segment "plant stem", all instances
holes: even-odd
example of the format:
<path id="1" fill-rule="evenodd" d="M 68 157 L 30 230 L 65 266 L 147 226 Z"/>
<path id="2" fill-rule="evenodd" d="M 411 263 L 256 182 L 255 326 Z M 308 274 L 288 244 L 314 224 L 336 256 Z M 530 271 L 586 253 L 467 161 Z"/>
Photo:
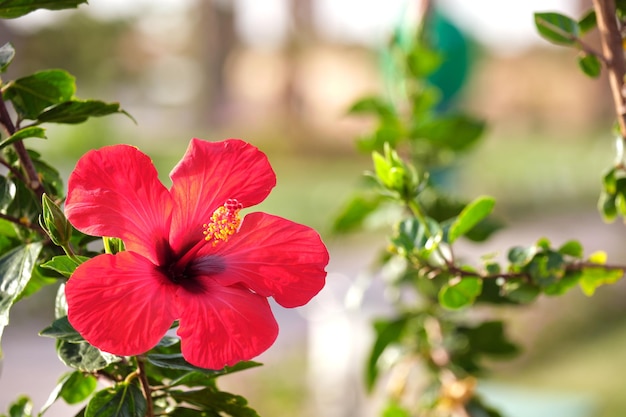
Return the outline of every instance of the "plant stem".
<path id="1" fill-rule="evenodd" d="M 33 224 L 28 221 L 22 221 L 22 220 L 12 216 L 0 213 L 0 218 L 16 224 L 20 226 L 25 227 L 37 232 L 42 233 L 43 231 L 41 228 L 37 223 Z"/>
<path id="2" fill-rule="evenodd" d="M 446 271 L 450 272 L 456 276 L 462 278 L 466 277 L 477 278 L 484 280 L 502 279 L 509 280 L 509 279 L 522 278 L 530 281 L 532 278 L 530 274 L 525 272 L 505 272 L 493 274 L 486 274 L 462 269 L 452 265 L 447 265 L 447 268 L 438 267 L 438 266 L 425 265 L 426 271 L 431 272 L 441 272 Z M 626 271 L 626 265 L 601 264 L 585 261 L 577 261 L 565 265 L 564 272 L 571 272 L 580 271 L 586 268 L 596 268 L 608 271 L 613 270 L 617 270 Z"/>
<path id="3" fill-rule="evenodd" d="M 147 407 L 146 417 L 154 417 L 154 409 L 152 399 L 152 392 L 150 386 L 145 369 L 144 362 L 144 357 L 140 356 L 137 356 L 137 369 L 140 382 L 146 399 Z"/>
<path id="4" fill-rule="evenodd" d="M 624 54 L 621 36 L 616 17 L 616 6 L 614 0 L 593 0 L 602 47 L 604 57 L 615 108 L 620 135 L 624 141 L 626 138 L 626 98 L 624 88 L 624 79 L 626 72 L 626 64 L 624 60 Z"/>
<path id="5" fill-rule="evenodd" d="M 42 184 L 33 162 L 22 141 L 20 140 L 12 144 L 26 173 L 27 180 L 26 185 L 33 190 L 34 190 L 37 195 L 39 201 L 45 192 Z M 9 135 L 12 135 L 16 132 L 16 128 L 8 112 L 5 101 L 0 98 L 0 123 L 4 125 Z"/>
<path id="6" fill-rule="evenodd" d="M 0 165 L 1 165 L 7 168 L 16 178 L 25 183 L 26 183 L 26 180 L 22 173 L 2 158 L 0 158 Z"/>

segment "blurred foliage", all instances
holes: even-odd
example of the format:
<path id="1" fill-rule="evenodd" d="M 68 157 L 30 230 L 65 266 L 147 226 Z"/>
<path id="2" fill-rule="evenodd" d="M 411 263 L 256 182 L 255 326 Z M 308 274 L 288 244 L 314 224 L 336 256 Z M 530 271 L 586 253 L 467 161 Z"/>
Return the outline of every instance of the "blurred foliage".
<path id="1" fill-rule="evenodd" d="M 624 276 L 624 266 L 607 265 L 607 255 L 601 251 L 586 256 L 581 242 L 570 240 L 558 246 L 543 237 L 530 246 L 514 246 L 508 249 L 505 263 L 487 254 L 476 265 L 456 257 L 456 242 L 462 237 L 478 240 L 488 239 L 498 226 L 490 217 L 496 201 L 491 197 L 481 196 L 468 203 L 450 197 L 430 175 L 434 169 L 449 165 L 461 154 L 466 153 L 484 132 L 484 123 L 462 113 L 451 114 L 437 111 L 439 96 L 436 86 L 429 84 L 428 75 L 434 71 L 441 60 L 420 30 L 408 48 L 393 38 L 390 45 L 400 67 L 397 94 L 391 98 L 368 97 L 355 103 L 349 111 L 353 114 L 371 114 L 377 121 L 374 132 L 361 138 L 357 146 L 372 153 L 373 170 L 364 189 L 346 204 L 335 223 L 335 231 L 340 232 L 363 228 L 368 217 L 390 208 L 396 208 L 386 252 L 381 258 L 380 269 L 387 287 L 395 289 L 390 293 L 403 295 L 390 300 L 395 313 L 374 323 L 375 337 L 366 366 L 366 386 L 371 391 L 379 380 L 381 372 L 397 373 L 396 368 L 427 370 L 426 380 L 416 386 L 411 376 L 413 372 L 404 370 L 388 394 L 383 416 L 500 416 L 499 412 L 483 403 L 476 389 L 476 377 L 485 375 L 488 363 L 495 359 L 510 359 L 519 353 L 518 345 L 509 340 L 503 321 L 484 314 L 471 314 L 472 306 L 527 305 L 541 296 L 562 296 L 577 285 L 587 296 L 593 295 L 598 287 L 619 281 Z M 579 62 L 584 74 L 597 78 L 600 61 L 579 40 L 579 35 L 593 26 L 593 18 L 588 15 L 579 22 L 555 13 L 537 13 L 534 18 L 540 34 L 556 43 L 581 47 L 586 54 Z M 604 191 L 610 195 L 614 212 L 622 205 L 621 176 L 610 170 L 604 178 Z M 607 218 L 605 204 L 601 206 Z"/>

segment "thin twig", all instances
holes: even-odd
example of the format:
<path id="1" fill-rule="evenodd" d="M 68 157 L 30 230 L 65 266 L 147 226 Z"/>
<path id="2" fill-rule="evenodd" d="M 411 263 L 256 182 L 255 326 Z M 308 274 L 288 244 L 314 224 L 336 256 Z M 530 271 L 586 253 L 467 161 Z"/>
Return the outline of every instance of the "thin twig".
<path id="1" fill-rule="evenodd" d="M 26 185 L 36 192 L 39 201 L 45 192 L 45 190 L 33 162 L 22 141 L 18 140 L 13 144 L 21 163 L 26 173 L 27 179 Z M 17 130 L 10 116 L 5 103 L 0 97 L 0 123 L 4 125 L 9 135 L 13 135 Z"/>
<path id="2" fill-rule="evenodd" d="M 26 179 L 21 172 L 4 159 L 0 157 L 0 165 L 4 166 L 5 167 L 20 181 L 24 183 L 27 183 Z"/>
<path id="3" fill-rule="evenodd" d="M 147 376 L 145 369 L 144 362 L 144 358 L 141 356 L 137 356 L 138 375 L 146 399 L 147 406 L 146 417 L 154 417 L 154 410 L 152 396 L 152 392 Z"/>
<path id="4" fill-rule="evenodd" d="M 478 278 L 484 280 L 489 280 L 500 279 L 509 280 L 521 278 L 531 282 L 532 276 L 526 272 L 505 272 L 490 274 L 467 270 L 458 267 L 454 265 L 447 265 L 443 267 L 428 265 L 421 265 L 421 270 L 426 273 L 423 275 L 434 273 L 433 275 L 444 272 L 448 272 L 457 277 L 462 278 Z M 596 268 L 608 271 L 614 270 L 617 271 L 626 271 L 626 265 L 603 264 L 584 261 L 578 261 L 567 264 L 563 269 L 564 272 L 572 272 L 581 271 L 586 268 Z"/>
<path id="5" fill-rule="evenodd" d="M 624 77 L 626 73 L 626 64 L 624 60 L 624 53 L 621 35 L 616 17 L 616 6 L 614 0 L 593 0 L 602 47 L 603 53 L 607 63 L 606 67 L 618 122 L 620 135 L 624 140 L 626 137 L 626 102 L 624 88 Z"/>
<path id="6" fill-rule="evenodd" d="M 548 28 L 552 31 L 569 40 L 574 43 L 584 52 L 591 55 L 594 55 L 606 65 L 609 66 L 609 61 L 606 56 L 596 50 L 585 42 L 580 38 L 569 33 L 565 31 L 558 26 L 551 23 L 545 19 L 539 18 L 538 21 L 544 26 Z"/>
<path id="7" fill-rule="evenodd" d="M 12 216 L 1 213 L 0 214 L 0 219 L 3 219 L 16 224 L 20 226 L 25 227 L 37 232 L 43 232 L 43 231 L 39 225 L 35 223 L 35 224 L 23 220 Z"/>

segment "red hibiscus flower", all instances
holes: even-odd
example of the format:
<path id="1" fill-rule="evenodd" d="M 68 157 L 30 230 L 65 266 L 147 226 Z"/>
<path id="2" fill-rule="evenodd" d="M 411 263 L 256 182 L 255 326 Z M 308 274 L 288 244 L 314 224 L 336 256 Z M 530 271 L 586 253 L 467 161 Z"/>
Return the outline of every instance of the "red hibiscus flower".
<path id="1" fill-rule="evenodd" d="M 277 336 L 278 328 L 267 299 L 272 296 L 283 307 L 303 306 L 324 287 L 328 253 L 318 234 L 310 228 L 263 212 L 251 212 L 241 219 L 238 211 L 263 201 L 275 184 L 275 175 L 265 155 L 252 145 L 233 139 L 215 143 L 193 139 L 184 157 L 170 174 L 172 185 L 169 190 L 159 181 L 155 167 L 147 156 L 132 146 L 116 145 L 89 152 L 80 159 L 70 177 L 65 211 L 70 222 L 78 229 L 90 235 L 122 238 L 127 251 L 96 256 L 78 267 L 66 285 L 69 321 L 88 342 L 106 352 L 123 356 L 142 354 L 156 345 L 177 319 L 182 354 L 187 361 L 199 367 L 216 369 L 255 357 L 272 345 Z"/>

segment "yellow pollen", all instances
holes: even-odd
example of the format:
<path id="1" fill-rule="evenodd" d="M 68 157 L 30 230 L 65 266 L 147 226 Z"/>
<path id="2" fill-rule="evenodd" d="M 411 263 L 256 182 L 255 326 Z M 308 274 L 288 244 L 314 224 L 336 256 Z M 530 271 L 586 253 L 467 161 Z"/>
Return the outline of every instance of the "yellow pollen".
<path id="1" fill-rule="evenodd" d="M 204 230 L 205 240 L 212 243 L 214 247 L 221 241 L 226 241 L 238 230 L 241 223 L 241 219 L 239 216 L 239 212 L 243 206 L 235 199 L 229 199 L 221 206 L 214 211 L 208 223 L 203 225 Z"/>

